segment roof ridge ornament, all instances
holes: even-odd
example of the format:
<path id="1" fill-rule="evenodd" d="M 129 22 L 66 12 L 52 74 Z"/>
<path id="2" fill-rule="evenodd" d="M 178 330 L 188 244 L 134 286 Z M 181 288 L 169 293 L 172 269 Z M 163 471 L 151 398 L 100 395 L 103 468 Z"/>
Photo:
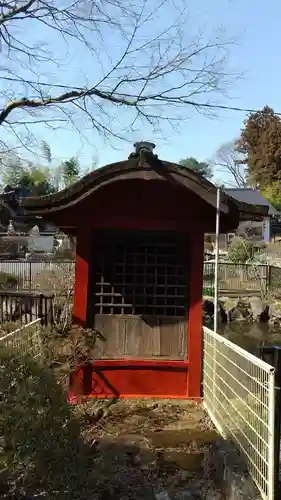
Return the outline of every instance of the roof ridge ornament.
<path id="1" fill-rule="evenodd" d="M 140 141 L 134 143 L 135 150 L 135 154 L 137 155 L 141 155 L 139 154 L 144 151 L 147 152 L 153 153 L 153 151 L 155 148 L 155 144 L 151 142 L 147 141 Z"/>
<path id="2" fill-rule="evenodd" d="M 153 153 L 154 147 L 155 149 L 155 144 L 149 141 L 139 141 L 134 143 L 135 151 L 129 155 L 129 158 L 138 158 L 138 166 L 142 168 L 147 161 L 149 157 L 156 159 L 159 157 Z"/>

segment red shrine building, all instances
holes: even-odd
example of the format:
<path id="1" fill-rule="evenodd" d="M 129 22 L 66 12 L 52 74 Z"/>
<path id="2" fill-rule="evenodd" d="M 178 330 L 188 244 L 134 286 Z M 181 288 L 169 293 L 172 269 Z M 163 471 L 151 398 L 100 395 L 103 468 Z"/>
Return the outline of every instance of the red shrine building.
<path id="1" fill-rule="evenodd" d="M 214 233 L 216 217 L 216 187 L 196 173 L 184 167 L 160 159 L 154 153 L 154 145 L 147 142 L 135 144 L 135 151 L 128 159 L 93 171 L 71 186 L 57 193 L 39 198 L 25 199 L 24 206 L 28 214 L 40 216 L 65 232 L 75 236 L 77 240 L 73 320 L 79 324 L 96 331 L 99 338 L 95 357 L 90 368 L 78 367 L 85 393 L 93 397 L 135 397 L 200 398 L 202 357 L 202 294 L 204 233 Z M 267 208 L 241 203 L 221 192 L 220 227 L 222 234 L 235 230 L 241 220 L 258 220 L 266 214 Z"/>

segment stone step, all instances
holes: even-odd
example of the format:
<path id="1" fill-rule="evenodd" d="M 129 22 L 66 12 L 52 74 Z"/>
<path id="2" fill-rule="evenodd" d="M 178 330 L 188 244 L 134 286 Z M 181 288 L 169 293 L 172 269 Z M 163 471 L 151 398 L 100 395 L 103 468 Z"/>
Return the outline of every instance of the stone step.
<path id="1" fill-rule="evenodd" d="M 152 446 L 159 448 L 170 448 L 177 447 L 181 445 L 187 445 L 191 444 L 195 442 L 198 447 L 211 444 L 218 438 L 218 434 L 216 430 L 212 430 L 206 429 L 207 430 L 195 429 L 186 429 L 177 431 L 171 430 L 165 430 L 154 432 L 145 433 L 144 436 L 150 442 Z"/>
<path id="2" fill-rule="evenodd" d="M 164 430 L 156 432 L 152 432 L 141 434 L 124 434 L 116 436 L 105 436 L 101 438 L 98 445 L 101 450 L 111 455 L 125 461 L 128 457 L 134 461 L 136 456 L 137 461 L 141 464 L 156 462 L 159 467 L 165 469 L 176 469 L 187 470 L 191 472 L 200 470 L 205 450 L 201 448 L 211 445 L 218 437 L 217 431 L 211 430 L 187 429 L 179 431 Z"/>
<path id="3" fill-rule="evenodd" d="M 191 472 L 196 472 L 201 468 L 204 457 L 204 452 L 196 451 L 192 451 L 184 450 L 186 451 L 172 450 L 165 450 L 161 461 L 160 466 L 165 469 L 166 468 L 170 470 L 179 469 Z"/>
<path id="4" fill-rule="evenodd" d="M 115 446 L 133 447 L 138 446 L 147 448 L 166 449 L 177 448 L 181 446 L 185 446 L 194 445 L 198 448 L 203 446 L 212 444 L 218 437 L 218 432 L 215 430 L 205 429 L 207 430 L 199 429 L 192 429 L 174 430 L 163 430 L 151 432 L 146 432 L 142 434 L 120 434 L 116 436 L 112 435 L 106 435 L 100 439 L 100 444 L 102 447 Z"/>

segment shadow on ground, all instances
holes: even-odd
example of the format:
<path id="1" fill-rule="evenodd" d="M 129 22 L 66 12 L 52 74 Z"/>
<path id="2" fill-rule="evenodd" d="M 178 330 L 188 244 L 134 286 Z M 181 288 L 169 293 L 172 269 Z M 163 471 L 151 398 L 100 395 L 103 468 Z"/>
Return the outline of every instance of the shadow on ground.
<path id="1" fill-rule="evenodd" d="M 75 500 L 136 499 L 154 499 L 157 492 L 166 490 L 172 499 L 187 489 L 196 498 L 205 498 L 201 493 L 206 486 L 206 479 L 203 472 L 202 463 L 205 452 L 218 435 L 206 422 L 206 416 L 201 407 L 186 402 L 118 401 L 110 405 L 106 402 L 94 402 L 72 409 L 65 403 L 65 396 L 51 371 L 41 367 L 30 359 L 17 359 L 14 353 L 1 350 L 0 377 L 1 404 L 0 409 L 1 460 L 0 465 L 0 494 L 6 500 L 30 500 L 39 496 L 45 499 Z"/>

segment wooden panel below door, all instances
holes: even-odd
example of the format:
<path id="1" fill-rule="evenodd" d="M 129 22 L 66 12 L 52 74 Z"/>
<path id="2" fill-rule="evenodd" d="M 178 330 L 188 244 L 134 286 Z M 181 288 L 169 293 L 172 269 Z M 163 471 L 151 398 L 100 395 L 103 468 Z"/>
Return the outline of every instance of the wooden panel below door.
<path id="1" fill-rule="evenodd" d="M 182 317 L 156 317 L 124 316 L 95 314 L 95 329 L 99 334 L 96 346 L 96 359 L 140 358 L 145 359 L 152 359 L 159 358 L 164 359 L 183 360 L 187 359 L 187 320 Z"/>

